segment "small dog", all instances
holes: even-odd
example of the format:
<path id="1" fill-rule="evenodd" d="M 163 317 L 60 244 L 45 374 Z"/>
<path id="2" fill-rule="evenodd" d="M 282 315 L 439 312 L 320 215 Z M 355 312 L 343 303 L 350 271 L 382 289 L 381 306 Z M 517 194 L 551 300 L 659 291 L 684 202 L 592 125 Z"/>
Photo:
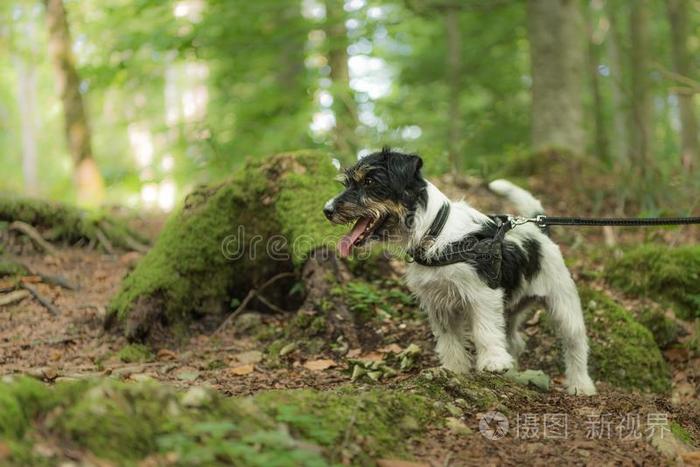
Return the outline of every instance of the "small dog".
<path id="1" fill-rule="evenodd" d="M 567 388 L 571 394 L 592 395 L 597 392 L 587 369 L 588 345 L 578 292 L 558 247 L 540 228 L 532 224 L 518 225 L 495 243 L 488 240 L 498 236 L 499 222 L 471 207 L 464 201 L 453 202 L 421 176 L 422 158 L 385 149 L 361 159 L 340 175 L 345 191 L 326 203 L 323 214 L 332 222 L 339 224 L 354 222 L 354 228 L 338 242 L 340 256 L 348 256 L 354 247 L 378 240 L 397 242 L 409 252 L 420 252 L 420 259 L 408 265 L 406 277 L 408 285 L 428 315 L 432 331 L 437 341 L 436 350 L 443 367 L 457 373 L 465 373 L 472 367 L 471 359 L 465 347 L 466 338 L 470 335 L 476 350 L 476 369 L 502 373 L 513 367 L 525 344 L 518 330 L 534 302 L 544 302 L 554 321 L 563 341 Z M 512 201 L 521 215 L 532 216 L 544 213 L 541 204 L 528 192 L 505 180 L 496 180 L 489 185 L 490 189 Z M 430 265 L 451 252 L 455 245 L 473 246 L 485 239 L 493 255 L 477 255 L 445 265 Z"/>

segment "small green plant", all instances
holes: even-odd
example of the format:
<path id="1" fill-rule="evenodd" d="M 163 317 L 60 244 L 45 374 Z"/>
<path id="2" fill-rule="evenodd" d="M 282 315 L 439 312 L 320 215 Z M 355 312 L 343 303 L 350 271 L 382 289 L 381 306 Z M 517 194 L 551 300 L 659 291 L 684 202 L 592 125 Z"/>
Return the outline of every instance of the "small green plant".
<path id="1" fill-rule="evenodd" d="M 154 356 L 150 349 L 146 346 L 141 344 L 128 344 L 121 349 L 117 354 L 117 356 L 123 363 L 141 363 L 153 360 Z"/>

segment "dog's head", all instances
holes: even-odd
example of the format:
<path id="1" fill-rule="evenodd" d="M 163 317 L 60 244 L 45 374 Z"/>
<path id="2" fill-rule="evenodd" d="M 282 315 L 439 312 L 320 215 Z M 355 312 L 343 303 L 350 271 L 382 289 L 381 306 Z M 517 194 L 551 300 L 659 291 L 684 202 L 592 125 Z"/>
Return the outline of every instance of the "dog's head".
<path id="1" fill-rule="evenodd" d="M 422 161 L 419 156 L 400 153 L 385 148 L 381 151 L 371 154 L 361 159 L 353 166 L 343 171 L 339 177 L 345 188 L 342 193 L 328 201 L 324 208 L 324 213 L 331 222 L 339 224 L 355 223 L 350 232 L 340 240 L 339 249 L 341 256 L 348 256 L 354 246 L 362 245 L 371 240 L 386 240 L 405 241 L 411 228 L 413 213 L 419 204 L 426 205 L 426 183 L 420 172 Z"/>

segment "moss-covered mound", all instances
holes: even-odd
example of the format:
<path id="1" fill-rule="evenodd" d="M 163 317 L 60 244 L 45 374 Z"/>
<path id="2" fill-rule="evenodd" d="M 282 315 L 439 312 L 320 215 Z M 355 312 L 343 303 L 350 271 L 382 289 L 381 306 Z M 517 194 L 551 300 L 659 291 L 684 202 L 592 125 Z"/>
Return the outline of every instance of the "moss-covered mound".
<path id="1" fill-rule="evenodd" d="M 620 258 L 612 258 L 607 265 L 605 272 L 606 280 L 615 287 L 629 294 L 653 297 L 657 302 L 659 298 L 668 300 L 675 304 L 679 317 L 687 319 L 700 318 L 700 246 L 684 246 L 675 248 L 663 245 L 646 244 L 628 251 Z"/>
<path id="2" fill-rule="evenodd" d="M 320 245 L 329 243 L 338 238 L 338 230 L 325 220 L 322 213 L 323 203 L 337 192 L 337 187 L 333 181 L 336 173 L 327 155 L 314 152 L 300 152 L 275 156 L 260 162 L 250 162 L 229 180 L 218 185 L 199 188 L 187 197 L 181 210 L 170 218 L 155 245 L 123 282 L 121 290 L 113 299 L 109 308 L 110 316 L 125 324 L 127 336 L 131 338 L 145 338 L 156 318 L 178 323 L 186 322 L 194 315 L 215 315 L 226 311 L 232 300 L 242 299 L 250 289 L 279 272 L 288 271 L 300 266 L 309 252 Z"/>
<path id="3" fill-rule="evenodd" d="M 655 392 L 664 392 L 669 390 L 671 386 L 670 371 L 650 331 L 636 320 L 630 312 L 604 294 L 584 287 L 580 291 L 590 343 L 590 368 L 594 378 L 623 388 Z"/>
<path id="4" fill-rule="evenodd" d="M 148 240 L 130 229 L 123 223 L 102 212 L 85 210 L 59 203 L 36 199 L 11 196 L 0 196 L 0 222 L 11 223 L 17 221 L 23 222 L 41 230 L 43 237 L 50 241 L 60 241 L 72 244 L 79 242 L 93 242 L 108 241 L 111 246 L 128 250 L 145 250 Z"/>
<path id="5" fill-rule="evenodd" d="M 521 398 L 535 393 L 495 376 L 476 377 L 472 380 L 439 372 L 426 373 L 395 388 L 344 386 L 331 391 L 297 390 L 263 392 L 248 398 L 226 398 L 201 387 L 194 387 L 183 393 L 156 382 L 125 383 L 110 379 L 61 383 L 51 388 L 29 378 L 5 378 L 0 385 L 0 433 L 10 452 L 0 451 L 0 463 L 22 465 L 55 465 L 70 451 L 72 456 L 86 451 L 99 458 L 130 464 L 149 457 L 152 465 L 167 465 L 218 464 L 249 466 L 326 465 L 343 461 L 365 466 L 378 457 L 407 458 L 407 439 L 425 432 L 426 427 L 443 424 L 446 416 L 462 413 L 474 413 L 496 404 L 504 393 L 514 405 Z M 42 449 L 33 448 L 38 442 Z"/>

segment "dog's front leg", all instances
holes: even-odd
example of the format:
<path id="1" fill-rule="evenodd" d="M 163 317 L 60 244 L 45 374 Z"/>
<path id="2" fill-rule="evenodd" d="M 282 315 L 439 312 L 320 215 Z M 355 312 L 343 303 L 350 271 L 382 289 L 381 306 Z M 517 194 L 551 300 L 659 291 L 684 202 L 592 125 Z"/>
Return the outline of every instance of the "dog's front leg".
<path id="1" fill-rule="evenodd" d="M 472 315 L 472 333 L 477 356 L 476 363 L 478 370 L 484 370 L 494 372 L 502 372 L 512 368 L 514 363 L 513 358 L 507 350 L 507 344 L 505 332 L 505 324 L 503 298 L 502 291 L 489 288 L 485 286 L 470 296 L 470 303 Z"/>
<path id="2" fill-rule="evenodd" d="M 431 306 L 426 306 L 432 331 L 437 341 L 436 348 L 442 367 L 454 372 L 462 374 L 467 373 L 471 367 L 471 360 L 469 355 L 465 348 L 465 316 L 461 310 L 453 310 Z"/>

